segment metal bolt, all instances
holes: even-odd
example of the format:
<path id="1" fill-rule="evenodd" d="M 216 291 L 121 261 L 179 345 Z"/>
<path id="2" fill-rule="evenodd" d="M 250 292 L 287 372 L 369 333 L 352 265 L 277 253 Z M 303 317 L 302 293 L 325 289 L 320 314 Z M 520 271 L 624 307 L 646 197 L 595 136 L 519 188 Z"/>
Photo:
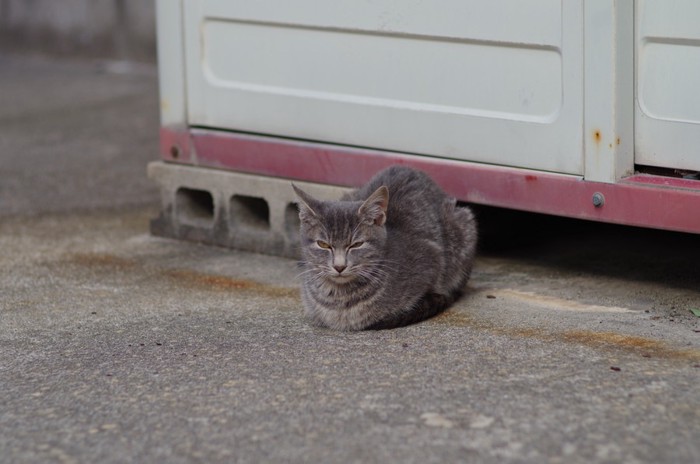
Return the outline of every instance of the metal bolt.
<path id="1" fill-rule="evenodd" d="M 597 192 L 593 194 L 592 201 L 593 205 L 597 208 L 601 207 L 605 204 L 605 199 L 603 194 L 599 192 Z"/>
<path id="2" fill-rule="evenodd" d="M 179 158 L 180 154 L 180 148 L 176 145 L 174 145 L 170 147 L 170 153 L 173 158 L 174 159 L 175 159 Z"/>

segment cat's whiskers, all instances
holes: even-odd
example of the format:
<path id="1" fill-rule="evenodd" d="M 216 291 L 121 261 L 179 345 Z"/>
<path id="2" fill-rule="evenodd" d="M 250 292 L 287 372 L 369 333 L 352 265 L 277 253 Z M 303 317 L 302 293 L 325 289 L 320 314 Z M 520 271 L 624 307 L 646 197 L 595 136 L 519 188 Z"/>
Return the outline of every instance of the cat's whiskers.
<path id="1" fill-rule="evenodd" d="M 324 267 L 313 265 L 313 266 L 305 270 L 297 275 L 297 277 L 310 283 L 315 283 L 324 282 L 327 278 L 327 272 Z"/>
<path id="2" fill-rule="evenodd" d="M 386 279 L 390 274 L 386 271 L 376 267 L 360 266 L 356 269 L 356 273 L 370 282 L 375 284 L 382 283 L 382 279 Z"/>

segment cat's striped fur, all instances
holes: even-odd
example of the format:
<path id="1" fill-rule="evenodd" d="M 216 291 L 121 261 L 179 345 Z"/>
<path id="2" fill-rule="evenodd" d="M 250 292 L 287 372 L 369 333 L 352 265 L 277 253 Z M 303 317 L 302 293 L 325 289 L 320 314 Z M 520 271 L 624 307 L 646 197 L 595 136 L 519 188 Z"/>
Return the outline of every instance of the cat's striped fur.
<path id="1" fill-rule="evenodd" d="M 407 325 L 426 319 L 444 310 L 460 296 L 471 273 L 477 238 L 476 222 L 472 213 L 467 207 L 457 207 L 455 200 L 447 196 L 429 176 L 422 172 L 407 167 L 393 166 L 379 173 L 363 187 L 346 195 L 339 201 L 318 201 L 294 186 L 299 202 L 301 225 L 301 294 L 306 314 L 314 324 L 340 330 L 384 329 Z"/>

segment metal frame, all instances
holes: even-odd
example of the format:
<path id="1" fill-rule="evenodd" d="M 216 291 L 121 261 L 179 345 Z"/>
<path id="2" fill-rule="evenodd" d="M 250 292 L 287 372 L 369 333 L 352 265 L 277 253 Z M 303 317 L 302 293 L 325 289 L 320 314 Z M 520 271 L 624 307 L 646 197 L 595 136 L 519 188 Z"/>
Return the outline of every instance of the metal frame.
<path id="1" fill-rule="evenodd" d="M 195 129 L 181 132 L 163 128 L 161 132 L 161 157 L 166 161 L 254 174 L 352 187 L 361 185 L 379 170 L 393 164 L 409 165 L 427 172 L 450 194 L 462 201 L 507 208 L 622 224 L 687 232 L 700 233 L 700 181 L 645 175 L 633 175 L 614 183 L 587 181 L 578 176 L 566 175 L 388 152 L 229 132 Z"/>
<path id="2" fill-rule="evenodd" d="M 343 186 L 359 186 L 382 168 L 394 164 L 410 165 L 428 172 L 448 193 L 463 201 L 495 206 L 585 219 L 687 232 L 700 233 L 700 181 L 647 175 L 634 175 L 634 6 L 632 1 L 588 0 L 582 3 L 584 27 L 584 108 L 583 140 L 584 176 L 577 176 L 390 152 L 216 130 L 190 128 L 187 123 L 186 78 L 184 43 L 170 39 L 182 36 L 183 8 L 181 1 L 157 0 L 162 125 L 161 134 L 161 156 L 164 161 Z"/>
<path id="3" fill-rule="evenodd" d="M 634 29 L 633 1 L 629 0 L 616 1 L 602 0 L 587 0 L 582 3 L 584 10 L 584 138 L 584 178 L 590 181 L 615 182 L 634 173 Z"/>

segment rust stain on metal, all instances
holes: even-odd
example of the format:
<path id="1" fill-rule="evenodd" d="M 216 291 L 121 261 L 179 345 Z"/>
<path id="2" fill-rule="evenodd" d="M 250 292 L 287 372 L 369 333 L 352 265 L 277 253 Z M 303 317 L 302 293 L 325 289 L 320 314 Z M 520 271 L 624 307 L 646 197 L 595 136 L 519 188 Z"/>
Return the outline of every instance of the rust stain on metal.
<path id="1" fill-rule="evenodd" d="M 602 139 L 602 135 L 600 131 L 601 130 L 595 130 L 593 134 L 594 141 L 597 143 L 600 143 Z"/>

